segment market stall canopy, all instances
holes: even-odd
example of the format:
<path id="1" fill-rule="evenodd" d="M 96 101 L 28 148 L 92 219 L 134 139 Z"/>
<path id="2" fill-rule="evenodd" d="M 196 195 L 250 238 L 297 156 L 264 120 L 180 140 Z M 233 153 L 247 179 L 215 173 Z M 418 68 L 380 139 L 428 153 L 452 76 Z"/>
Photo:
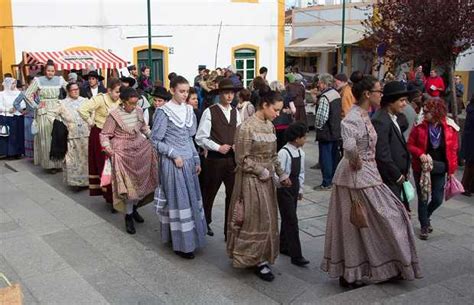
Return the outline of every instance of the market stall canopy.
<path id="1" fill-rule="evenodd" d="M 44 66 L 49 59 L 53 60 L 57 70 L 70 70 L 74 69 L 78 70 L 85 69 L 119 69 L 127 66 L 127 62 L 111 52 L 104 50 L 86 50 L 84 51 L 59 51 L 37 52 L 25 52 L 26 64 L 34 66 Z"/>
<path id="2" fill-rule="evenodd" d="M 306 53 L 331 52 L 336 50 L 336 48 L 340 47 L 342 38 L 341 26 L 326 26 L 317 31 L 314 35 L 302 41 L 294 41 L 284 49 L 291 55 L 302 55 Z M 362 25 L 352 25 L 345 28 L 345 37 L 344 41 L 345 45 L 349 45 L 354 44 L 364 39 L 364 35 L 365 31 Z"/>

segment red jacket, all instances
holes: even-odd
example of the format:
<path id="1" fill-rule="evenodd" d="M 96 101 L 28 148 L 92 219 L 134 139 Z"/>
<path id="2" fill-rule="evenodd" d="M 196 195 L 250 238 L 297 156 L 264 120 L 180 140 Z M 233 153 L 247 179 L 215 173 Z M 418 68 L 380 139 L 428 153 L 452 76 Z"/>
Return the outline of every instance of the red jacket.
<path id="1" fill-rule="evenodd" d="M 443 79 L 439 76 L 435 77 L 429 77 L 426 79 L 425 86 L 426 91 L 430 96 L 435 97 L 439 97 L 441 92 L 442 92 L 445 90 L 445 85 Z M 441 88 L 441 91 L 439 90 L 433 90 L 430 88 L 433 84 L 436 88 Z"/>
<path id="2" fill-rule="evenodd" d="M 421 172 L 421 165 L 420 156 L 426 153 L 428 148 L 428 136 L 429 138 L 428 124 L 425 120 L 423 122 L 413 127 L 408 140 L 407 147 L 412 157 L 412 163 L 413 171 L 419 173 Z M 458 162 L 457 154 L 458 150 L 458 133 L 459 127 L 454 122 L 443 120 L 442 125 L 445 142 L 448 173 L 450 175 L 454 174 L 457 168 Z"/>

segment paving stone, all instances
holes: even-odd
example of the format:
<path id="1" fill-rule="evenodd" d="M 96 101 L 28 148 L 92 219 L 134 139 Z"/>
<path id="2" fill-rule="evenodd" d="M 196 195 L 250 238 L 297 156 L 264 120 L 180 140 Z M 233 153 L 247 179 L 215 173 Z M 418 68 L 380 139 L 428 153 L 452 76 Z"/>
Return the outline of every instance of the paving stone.
<path id="1" fill-rule="evenodd" d="M 474 300 L 474 274 L 470 273 L 441 282 L 438 284 L 464 297 L 468 297 Z"/>
<path id="2" fill-rule="evenodd" d="M 23 280 L 29 277 L 39 276 L 62 270 L 68 267 L 65 261 L 43 241 L 38 237 L 31 235 L 0 240 L 0 245 L 1 253 L 6 260 Z"/>
<path id="3" fill-rule="evenodd" d="M 3 211 L 4 210 L 0 208 L 0 224 L 12 222 L 13 220 L 10 216 Z"/>
<path id="4" fill-rule="evenodd" d="M 430 286 L 416 290 L 412 292 L 389 298 L 385 300 L 373 303 L 373 304 L 394 305 L 405 304 L 428 305 L 438 304 L 461 305 L 472 304 L 472 299 L 460 296 L 448 289 L 440 285 L 432 285 Z"/>
<path id="5" fill-rule="evenodd" d="M 325 215 L 327 215 L 327 210 L 315 204 L 310 204 L 312 205 L 308 205 L 300 207 L 297 210 L 298 219 L 301 220 L 318 217 Z"/>
<path id="6" fill-rule="evenodd" d="M 7 279 L 13 284 L 19 283 L 20 285 L 23 296 L 23 303 L 26 305 L 35 304 L 39 304 L 37 300 L 33 296 L 30 291 L 28 287 L 21 282 L 21 279 L 12 267 L 8 263 L 4 257 L 0 254 L 0 272 L 4 274 Z M 0 279 L 0 287 L 6 287 L 6 284 L 3 279 Z M 7 305 L 9 304 L 4 304 Z"/>
<path id="7" fill-rule="evenodd" d="M 337 294 L 327 298 L 323 299 L 316 300 L 312 303 L 300 303 L 298 304 L 337 305 L 343 304 L 360 305 L 364 305 L 368 304 L 387 298 L 388 294 L 384 291 L 377 285 L 370 285 L 345 292 L 341 294 Z"/>
<path id="8" fill-rule="evenodd" d="M 30 289 L 33 295 L 42 304 L 54 305 L 55 304 L 62 305 L 66 304 L 71 305 L 88 305 L 92 304 L 97 305 L 106 304 L 110 304 L 107 300 L 90 285 L 78 274 L 72 268 L 68 268 L 63 270 L 58 271 L 48 274 L 44 274 L 22 279 Z"/>
<path id="9" fill-rule="evenodd" d="M 472 227 L 474 224 L 474 216 L 467 214 L 463 214 L 459 215 L 447 218 L 451 221 L 453 221 Z"/>
<path id="10" fill-rule="evenodd" d="M 290 302 L 291 305 L 308 304 L 315 304 L 317 301 L 330 296 L 339 294 L 343 293 L 347 290 L 340 287 L 336 281 L 327 282 L 311 286 Z"/>

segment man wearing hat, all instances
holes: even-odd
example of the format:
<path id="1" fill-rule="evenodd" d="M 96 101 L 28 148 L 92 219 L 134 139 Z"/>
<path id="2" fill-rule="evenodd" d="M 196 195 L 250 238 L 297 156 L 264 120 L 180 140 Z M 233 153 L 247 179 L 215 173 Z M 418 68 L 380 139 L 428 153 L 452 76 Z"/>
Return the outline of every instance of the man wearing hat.
<path id="1" fill-rule="evenodd" d="M 226 236 L 227 230 L 227 215 L 234 184 L 235 166 L 234 153 L 233 149 L 235 132 L 241 121 L 239 113 L 231 104 L 237 91 L 243 89 L 234 85 L 230 79 L 227 78 L 220 81 L 217 89 L 210 91 L 219 95 L 219 103 L 212 105 L 204 111 L 195 138 L 197 145 L 208 151 L 207 155 L 203 165 L 203 182 L 201 188 L 203 199 L 204 210 L 208 227 L 208 235 L 213 237 L 214 233 L 210 227 L 212 220 L 212 209 L 215 197 L 223 181 L 226 190 L 225 209 L 225 220 L 224 233 Z"/>
<path id="2" fill-rule="evenodd" d="M 100 76 L 97 72 L 98 71 L 91 71 L 84 77 L 87 81 L 87 84 L 83 87 L 80 90 L 80 96 L 84 97 L 89 99 L 96 96 L 99 93 L 107 93 L 107 90 L 100 82 L 104 80 L 104 77 Z"/>
<path id="3" fill-rule="evenodd" d="M 162 106 L 172 98 L 172 95 L 163 87 L 155 87 L 153 91 L 151 93 L 152 99 L 153 97 L 153 102 L 152 106 L 149 107 L 144 110 L 144 119 L 151 129 L 153 128 L 153 119 L 156 109 Z"/>
<path id="4" fill-rule="evenodd" d="M 383 181 L 401 201 L 402 199 L 403 183 L 408 180 L 408 176 L 410 167 L 410 156 L 404 136 L 403 137 L 404 128 L 401 124 L 404 118 L 402 113 L 404 108 L 407 104 L 407 99 L 411 92 L 407 91 L 403 83 L 396 81 L 391 81 L 384 86 L 380 109 L 376 111 L 372 118 L 373 125 L 377 133 L 376 154 L 375 158 L 377 163 L 377 166 Z M 408 202 L 405 200 L 404 204 L 407 210 L 410 211 Z"/>
<path id="5" fill-rule="evenodd" d="M 342 116 L 345 117 L 355 102 L 355 99 L 352 93 L 352 89 L 348 82 L 348 78 L 346 74 L 344 73 L 340 73 L 334 76 L 335 84 L 335 89 L 339 92 L 341 96 L 342 106 Z"/>

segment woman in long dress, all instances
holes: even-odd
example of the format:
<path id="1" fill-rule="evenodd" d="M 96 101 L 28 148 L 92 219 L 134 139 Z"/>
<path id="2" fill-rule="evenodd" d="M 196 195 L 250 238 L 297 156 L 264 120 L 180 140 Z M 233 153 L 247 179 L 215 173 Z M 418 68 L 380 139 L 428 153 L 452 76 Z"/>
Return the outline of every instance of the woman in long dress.
<path id="1" fill-rule="evenodd" d="M 321 264 L 321 269 L 328 273 L 330 277 L 339 278 L 341 286 L 358 286 L 362 281 L 379 282 L 395 278 L 409 280 L 420 278 L 421 274 L 416 251 L 414 234 L 409 217 L 402 203 L 382 181 L 375 162 L 375 148 L 377 140 L 377 135 L 369 117 L 368 111 L 371 105 L 376 107 L 380 102 L 382 93 L 379 81 L 372 76 L 367 75 L 355 81 L 352 91 L 357 101 L 341 123 L 344 153 L 344 157 L 339 164 L 334 177 L 334 187 L 332 191 L 327 221 L 325 242 L 324 257 Z M 360 201 L 366 214 L 367 227 L 360 228 L 355 226 L 351 221 L 351 209 L 357 197 Z"/>
<path id="2" fill-rule="evenodd" d="M 84 98 L 79 95 L 80 89 L 78 83 L 71 83 L 66 86 L 66 88 L 68 95 L 66 99 L 60 101 L 60 105 L 58 109 L 58 116 L 66 126 L 68 131 L 67 150 L 63 165 L 63 173 L 64 181 L 67 185 L 75 187 L 88 187 L 88 147 L 89 129 L 86 122 L 81 118 L 77 110 L 87 99 Z"/>
<path id="3" fill-rule="evenodd" d="M 113 207 L 119 211 L 125 213 L 125 223 L 127 233 L 132 234 L 136 232 L 134 222 L 143 223 L 143 219 L 137 210 L 139 206 L 153 201 L 153 195 L 158 183 L 158 177 L 156 153 L 151 143 L 147 138 L 151 136 L 151 131 L 145 122 L 142 109 L 137 105 L 139 96 L 135 89 L 128 87 L 120 92 L 120 97 L 123 102 L 121 106 L 113 110 L 107 118 L 100 134 L 100 141 L 106 154 L 110 158 L 112 167 L 112 179 Z"/>
<path id="4" fill-rule="evenodd" d="M 55 117 L 59 106 L 59 96 L 61 88 L 65 88 L 67 84 L 62 76 L 55 76 L 55 66 L 53 60 L 49 60 L 45 66 L 45 76 L 37 77 L 24 93 L 29 104 L 34 104 L 34 95 L 38 93 L 40 103 L 36 109 L 34 121 L 39 132 L 35 135 L 34 144 L 34 161 L 35 165 L 40 165 L 45 169 L 47 169 L 54 173 L 62 167 L 62 161 L 50 161 L 51 138 L 51 134 Z"/>
<path id="5" fill-rule="evenodd" d="M 35 95 L 33 96 L 31 105 L 25 97 L 25 92 L 21 92 L 19 96 L 15 99 L 14 104 L 15 109 L 23 114 L 24 120 L 24 135 L 25 157 L 32 159 L 34 158 L 34 136 L 32 132 L 32 125 L 36 108 L 38 107 L 39 101 L 38 97 Z M 33 83 L 35 77 L 29 76 L 27 77 L 28 87 Z"/>
<path id="6" fill-rule="evenodd" d="M 269 265 L 273 264 L 279 252 L 279 244 L 276 185 L 272 178 L 276 174 L 283 186 L 291 186 L 289 176 L 285 174 L 279 163 L 276 148 L 276 140 L 275 129 L 272 122 L 278 115 L 283 106 L 282 98 L 277 96 L 271 91 L 259 92 L 259 100 L 255 114 L 243 122 L 236 134 L 235 147 L 235 156 L 237 165 L 234 189 L 230 204 L 227 228 L 227 252 L 235 268 L 255 268 L 257 276 L 266 281 L 272 281 L 274 278 Z M 243 222 L 235 216 L 239 207 L 243 205 Z"/>
<path id="7" fill-rule="evenodd" d="M 197 127 L 196 117 L 191 106 L 185 103 L 189 92 L 189 83 L 185 78 L 178 76 L 172 80 L 170 85 L 173 99 L 155 111 L 152 138 L 160 157 L 159 175 L 160 184 L 155 193 L 157 212 L 161 226 L 161 238 L 164 243 L 171 242 L 173 249 L 177 255 L 187 259 L 193 259 L 195 249 L 204 247 L 207 227 L 204 215 L 202 199 L 198 176 L 201 170 L 200 159 L 195 147 L 193 140 Z"/>
<path id="8" fill-rule="evenodd" d="M 0 124 L 3 132 L 0 135 L 0 156 L 13 157 L 20 158 L 24 153 L 24 119 L 20 112 L 17 111 L 14 107 L 14 102 L 21 92 L 16 87 L 16 80 L 10 77 L 6 77 L 3 82 L 4 91 L 0 92 Z"/>

